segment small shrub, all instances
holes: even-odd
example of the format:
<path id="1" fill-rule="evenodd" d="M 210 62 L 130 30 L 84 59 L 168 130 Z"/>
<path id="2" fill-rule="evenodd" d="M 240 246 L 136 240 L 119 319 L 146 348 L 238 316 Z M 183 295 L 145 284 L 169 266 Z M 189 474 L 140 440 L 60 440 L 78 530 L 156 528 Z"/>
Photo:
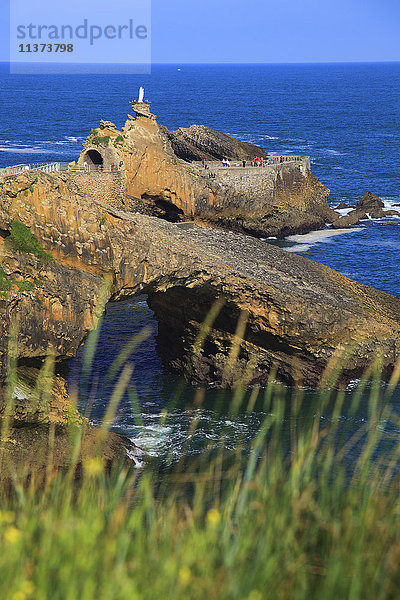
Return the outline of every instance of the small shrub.
<path id="1" fill-rule="evenodd" d="M 21 292 L 22 291 L 26 291 L 28 292 L 33 290 L 35 286 L 33 285 L 35 284 L 29 281 L 16 281 L 15 283 Z"/>
<path id="2" fill-rule="evenodd" d="M 92 143 L 97 146 L 108 146 L 110 141 L 110 136 L 97 136 L 93 138 Z"/>
<path id="3" fill-rule="evenodd" d="M 8 277 L 4 270 L 0 267 L 0 293 L 3 293 L 7 291 L 11 288 L 11 283 L 8 279 Z"/>
<path id="4" fill-rule="evenodd" d="M 124 137 L 121 135 L 120 135 L 115 139 L 114 144 L 114 146 L 118 146 L 116 145 L 120 144 L 124 142 Z"/>
<path id="5" fill-rule="evenodd" d="M 44 251 L 36 238 L 32 233 L 29 227 L 18 221 L 13 221 L 11 225 L 11 234 L 7 240 L 10 240 L 13 251 L 29 254 L 33 254 L 45 262 L 51 262 L 53 259 L 50 254 Z"/>
<path id="6" fill-rule="evenodd" d="M 34 186 L 32 185 L 31 184 L 30 188 L 29 188 L 31 193 L 33 194 L 34 192 Z"/>

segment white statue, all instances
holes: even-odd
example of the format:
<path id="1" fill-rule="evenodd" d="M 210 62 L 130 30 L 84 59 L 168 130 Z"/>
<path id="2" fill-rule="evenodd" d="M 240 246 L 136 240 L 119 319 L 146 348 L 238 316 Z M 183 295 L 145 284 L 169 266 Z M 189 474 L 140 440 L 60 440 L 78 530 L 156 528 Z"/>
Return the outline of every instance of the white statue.
<path id="1" fill-rule="evenodd" d="M 139 93 L 139 97 L 138 101 L 139 103 L 143 103 L 144 99 L 145 91 L 143 87 L 140 87 Z"/>

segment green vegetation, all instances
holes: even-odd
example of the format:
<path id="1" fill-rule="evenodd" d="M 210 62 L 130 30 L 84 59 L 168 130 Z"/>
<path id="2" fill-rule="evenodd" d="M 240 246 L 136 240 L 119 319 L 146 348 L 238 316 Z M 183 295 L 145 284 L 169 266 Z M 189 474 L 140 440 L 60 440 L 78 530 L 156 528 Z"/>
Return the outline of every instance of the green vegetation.
<path id="1" fill-rule="evenodd" d="M 244 390 L 238 390 L 232 401 L 230 419 L 234 419 L 239 410 L 251 413 L 260 401 L 264 420 L 253 440 L 232 451 L 226 450 L 223 433 L 219 444 L 214 442 L 196 459 L 183 456 L 174 467 L 159 469 L 149 462 L 140 472 L 118 464 L 109 472 L 99 453 L 84 458 L 80 479 L 76 481 L 80 431 L 71 428 L 71 465 L 67 472 L 53 472 L 52 439 L 49 435 L 49 452 L 44 477 L 29 477 L 27 472 L 17 475 L 15 465 L 11 465 L 10 487 L 0 491 L 0 597 L 15 600 L 95 600 L 395 600 L 399 597 L 400 567 L 399 475 L 398 470 L 400 444 L 397 435 L 385 451 L 385 464 L 375 457 L 389 418 L 399 427 L 398 416 L 389 414 L 389 400 L 400 379 L 400 364 L 395 371 L 382 404 L 379 359 L 370 368 L 353 397 L 350 414 L 356 416 L 365 386 L 371 387 L 368 418 L 350 440 L 342 443 L 340 433 L 344 393 L 332 391 L 339 372 L 331 365 L 328 390 L 321 392 L 317 410 L 308 406 L 300 390 L 294 390 L 289 415 L 284 397 L 286 391 L 272 372 L 267 390 L 254 389 L 247 401 Z M 106 423 L 112 421 L 133 369 L 125 364 L 117 383 L 100 435 L 106 435 Z M 3 477 L 8 467 L 5 461 L 7 445 L 12 445 L 11 431 L 3 425 L 1 430 L 0 457 Z M 121 370 L 123 360 L 146 335 L 133 338 L 109 370 L 115 375 Z M 84 370 L 91 367 L 98 333 L 97 329 L 90 335 L 84 358 Z M 195 436 L 201 410 L 201 394 L 197 393 L 193 420 L 188 426 L 186 439 Z M 160 416 L 160 427 L 168 423 L 168 413 Z M 141 421 L 133 395 L 133 411 Z M 345 459 L 351 452 L 352 466 Z M 290 436 L 284 425 L 290 421 Z M 329 409 L 330 419 L 323 419 Z"/>
<path id="2" fill-rule="evenodd" d="M 121 135 L 120 135 L 115 139 L 114 144 L 114 146 L 117 147 L 117 145 L 122 144 L 124 141 L 124 137 Z"/>
<path id="3" fill-rule="evenodd" d="M 22 291 L 31 291 L 33 290 L 35 286 L 33 282 L 27 281 L 15 281 L 15 283 L 21 292 Z"/>
<path id="4" fill-rule="evenodd" d="M 104 214 L 100 221 L 100 228 L 104 226 L 106 222 L 106 217 Z"/>
<path id="5" fill-rule="evenodd" d="M 3 295 L 11 289 L 12 285 L 16 285 L 20 291 L 31 291 L 37 286 L 36 279 L 34 282 L 26 281 L 10 280 L 4 270 L 0 267 L 0 295 Z"/>
<path id="6" fill-rule="evenodd" d="M 50 262 L 53 260 L 52 256 L 43 250 L 38 241 L 27 226 L 18 221 L 13 221 L 11 225 L 11 235 L 7 238 L 6 243 L 11 244 L 11 246 L 14 251 L 28 254 L 32 254 L 36 256 L 46 263 Z"/>
<path id="7" fill-rule="evenodd" d="M 4 270 L 0 267 L 0 294 L 6 292 L 10 289 L 12 284 L 11 283 L 8 279 L 8 277 Z"/>
<path id="8" fill-rule="evenodd" d="M 103 146 L 107 147 L 109 145 L 110 141 L 110 136 L 97 136 L 92 139 L 92 144 L 98 146 Z"/>

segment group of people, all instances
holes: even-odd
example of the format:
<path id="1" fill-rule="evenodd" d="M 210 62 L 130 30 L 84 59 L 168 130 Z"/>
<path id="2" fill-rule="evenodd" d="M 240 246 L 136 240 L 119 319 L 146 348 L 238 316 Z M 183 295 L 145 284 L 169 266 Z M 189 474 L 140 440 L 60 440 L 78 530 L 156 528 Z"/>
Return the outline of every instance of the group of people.
<path id="1" fill-rule="evenodd" d="M 252 167 L 263 167 L 264 165 L 264 159 L 263 157 L 259 157 L 257 156 L 251 161 Z"/>
<path id="2" fill-rule="evenodd" d="M 263 157 L 259 157 L 257 156 L 251 160 L 251 166 L 254 167 L 264 167 L 266 163 Z M 231 167 L 231 163 L 230 163 L 229 159 L 225 158 L 222 161 L 223 168 L 224 167 Z M 243 168 L 246 168 L 248 165 L 248 161 L 243 159 L 242 164 Z"/>
<path id="3" fill-rule="evenodd" d="M 86 172 L 93 170 L 93 166 L 94 168 L 95 166 L 96 170 L 101 171 L 105 170 L 103 164 L 97 165 L 90 165 L 90 167 L 86 159 L 83 163 L 83 167 Z M 118 166 L 113 162 L 111 163 L 110 168 L 111 172 L 117 171 L 122 169 L 124 163 L 121 159 Z"/>

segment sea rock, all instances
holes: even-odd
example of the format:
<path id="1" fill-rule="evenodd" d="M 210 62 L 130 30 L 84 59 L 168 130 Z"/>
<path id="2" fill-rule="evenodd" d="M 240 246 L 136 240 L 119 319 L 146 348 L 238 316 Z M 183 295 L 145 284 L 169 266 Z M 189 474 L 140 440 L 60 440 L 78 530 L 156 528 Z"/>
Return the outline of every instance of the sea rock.
<path id="1" fill-rule="evenodd" d="M 368 214 L 373 218 L 382 218 L 385 214 L 383 210 L 384 204 L 382 200 L 375 194 L 371 192 L 367 192 L 357 203 L 357 208 L 367 214 Z"/>
<path id="2" fill-rule="evenodd" d="M 400 216 L 400 212 L 395 210 L 385 210 L 384 212 L 384 216 L 395 216 L 399 217 Z"/>
<path id="3" fill-rule="evenodd" d="M 249 383 L 266 384 L 273 365 L 282 379 L 317 385 L 330 359 L 351 344 L 351 357 L 344 361 L 343 380 L 359 376 L 374 357 L 381 353 L 384 367 L 390 370 L 400 357 L 400 300 L 346 278 L 326 267 L 244 235 L 194 225 L 188 228 L 151 217 L 118 210 L 81 193 L 68 176 L 28 173 L 3 180 L 0 189 L 0 228 L 2 232 L 2 266 L 10 281 L 20 278 L 34 285 L 22 288 L 14 285 L 2 295 L 0 314 L 3 372 L 7 354 L 6 341 L 11 321 L 19 324 L 18 350 L 20 363 L 41 361 L 51 347 L 58 363 L 74 355 L 98 316 L 95 307 L 100 295 L 111 301 L 145 293 L 159 323 L 158 350 L 165 364 L 196 382 L 235 386 L 243 378 Z M 7 235 L 16 219 L 26 225 L 54 260 L 45 263 L 37 256 L 24 252 L 14 253 L 7 243 Z M 204 320 L 215 302 L 224 302 L 202 347 L 196 348 L 196 340 Z M 238 359 L 232 364 L 230 351 L 240 316 L 246 325 Z"/>
<path id="4" fill-rule="evenodd" d="M 209 161 L 221 160 L 225 158 L 232 160 L 245 160 L 250 161 L 256 157 L 268 158 L 268 153 L 259 147 L 250 143 L 240 141 L 226 134 L 202 125 L 193 125 L 188 128 L 181 128 L 176 131 L 168 131 L 165 127 L 163 130 L 167 136 L 177 157 L 186 161 L 202 161 L 204 156 Z"/>
<path id="5" fill-rule="evenodd" d="M 359 224 L 361 220 L 368 218 L 366 213 L 360 209 L 355 209 L 346 215 L 334 220 L 332 224 L 335 229 L 339 229 L 353 227 Z"/>
<path id="6" fill-rule="evenodd" d="M 353 208 L 355 207 L 351 206 L 344 202 L 341 202 L 336 208 L 335 210 L 340 210 Z"/>

